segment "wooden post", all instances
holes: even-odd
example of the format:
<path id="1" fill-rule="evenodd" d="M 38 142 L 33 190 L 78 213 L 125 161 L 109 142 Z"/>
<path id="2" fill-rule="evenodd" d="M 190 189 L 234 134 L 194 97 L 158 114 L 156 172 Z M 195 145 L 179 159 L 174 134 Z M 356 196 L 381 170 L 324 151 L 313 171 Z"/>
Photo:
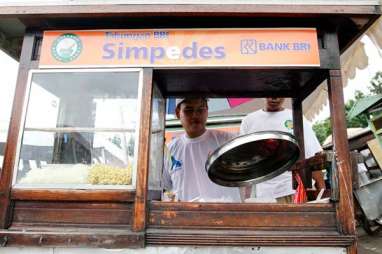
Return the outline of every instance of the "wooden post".
<path id="1" fill-rule="evenodd" d="M 10 199 L 10 194 L 13 175 L 13 170 L 15 162 L 15 158 L 22 114 L 24 100 L 26 93 L 28 74 L 32 61 L 33 52 L 34 52 L 35 33 L 31 32 L 25 32 L 20 59 L 14 99 L 11 118 L 8 133 L 8 139 L 5 148 L 3 168 L 0 177 L 0 228 L 5 229 L 11 225 L 13 205 Z"/>
<path id="2" fill-rule="evenodd" d="M 139 142 L 137 169 L 136 190 L 135 204 L 134 208 L 132 230 L 138 232 L 145 231 L 146 226 L 146 222 L 148 215 L 147 206 L 149 163 L 150 142 L 151 130 L 151 116 L 152 94 L 153 86 L 152 88 L 153 73 L 151 68 L 145 68 L 143 72 L 143 86 L 140 117 L 140 129 L 138 142 Z"/>
<path id="3" fill-rule="evenodd" d="M 346 119 L 344 112 L 344 104 L 342 80 L 340 70 L 330 70 L 329 73 L 328 87 L 332 129 L 333 145 L 337 161 L 339 195 L 339 202 L 336 207 L 338 224 L 340 233 L 347 235 L 356 235 L 355 227 L 353 201 L 352 184 L 352 176 L 351 165 L 347 135 Z M 348 253 L 356 253 L 356 243 L 348 248 Z"/>
<path id="4" fill-rule="evenodd" d="M 300 149 L 300 160 L 305 159 L 304 133 L 303 126 L 303 115 L 302 102 L 300 99 L 294 98 L 292 99 L 293 119 L 293 130 L 294 134 L 298 140 Z M 312 184 L 312 174 L 310 170 L 306 170 L 302 169 L 299 172 L 299 173 L 306 188 L 311 188 Z M 294 185 L 296 188 L 295 183 L 295 178 L 294 181 Z"/>

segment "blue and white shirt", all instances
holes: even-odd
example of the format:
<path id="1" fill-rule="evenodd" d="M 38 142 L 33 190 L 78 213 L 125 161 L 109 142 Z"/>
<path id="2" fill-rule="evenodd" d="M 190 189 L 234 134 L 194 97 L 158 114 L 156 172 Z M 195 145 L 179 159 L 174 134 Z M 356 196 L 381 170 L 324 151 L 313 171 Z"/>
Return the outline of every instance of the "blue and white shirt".
<path id="1" fill-rule="evenodd" d="M 206 130 L 206 132 L 197 138 L 190 138 L 185 134 L 173 140 L 168 147 L 168 154 L 164 160 L 164 166 L 162 180 L 162 184 L 164 189 L 171 192 L 175 195 L 176 200 L 182 201 L 215 202 L 241 202 L 239 188 L 235 187 L 224 187 L 216 184 L 210 180 L 205 168 L 205 164 L 209 154 L 213 152 L 219 147 L 235 136 L 231 133 L 215 130 Z"/>

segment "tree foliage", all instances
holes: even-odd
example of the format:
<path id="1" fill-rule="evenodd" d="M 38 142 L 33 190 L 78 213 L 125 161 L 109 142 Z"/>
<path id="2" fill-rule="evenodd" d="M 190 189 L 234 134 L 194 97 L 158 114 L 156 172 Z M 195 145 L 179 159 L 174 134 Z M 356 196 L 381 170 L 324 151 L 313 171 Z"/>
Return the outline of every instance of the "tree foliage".
<path id="1" fill-rule="evenodd" d="M 353 107 L 356 102 L 362 98 L 366 97 L 365 96 L 362 92 L 358 91 L 356 91 L 355 94 L 355 98 L 353 101 L 352 99 L 348 101 L 345 105 L 345 110 L 347 125 L 348 128 L 364 128 L 368 126 L 368 123 L 367 116 L 364 114 L 359 115 L 351 119 L 350 119 L 348 115 L 350 111 Z"/>
<path id="2" fill-rule="evenodd" d="M 356 102 L 358 100 L 364 97 L 365 96 L 362 92 L 358 91 L 357 90 L 355 100 L 349 100 L 345 105 L 345 114 L 348 128 L 364 128 L 368 126 L 368 123 L 366 115 L 362 114 L 358 116 L 351 119 L 347 116 L 353 106 Z M 316 122 L 313 126 L 313 130 L 314 130 L 319 141 L 322 144 L 326 138 L 330 135 L 331 135 L 332 130 L 331 125 L 330 118 L 324 119 L 326 120 Z"/>
<path id="3" fill-rule="evenodd" d="M 325 140 L 329 135 L 330 135 L 332 130 L 331 127 L 330 118 L 327 118 L 327 119 L 320 121 L 317 122 L 312 126 L 315 133 L 321 145 Z"/>
<path id="4" fill-rule="evenodd" d="M 378 71 L 371 80 L 370 82 L 371 86 L 368 87 L 368 88 L 372 95 L 373 94 L 382 94 L 382 71 Z"/>
<path id="5" fill-rule="evenodd" d="M 348 128 L 364 128 L 368 126 L 367 116 L 364 114 L 359 115 L 351 119 L 348 116 L 348 114 L 356 102 L 362 98 L 367 96 L 360 91 L 356 91 L 354 99 L 348 101 L 345 105 L 345 110 L 347 125 Z M 331 127 L 330 118 L 324 119 L 326 120 L 316 122 L 313 126 L 313 130 L 315 131 L 317 137 L 321 144 L 323 143 L 326 138 L 330 135 L 332 131 Z M 371 85 L 368 88 L 371 94 L 382 94 L 382 71 L 377 72 L 370 82 Z"/>

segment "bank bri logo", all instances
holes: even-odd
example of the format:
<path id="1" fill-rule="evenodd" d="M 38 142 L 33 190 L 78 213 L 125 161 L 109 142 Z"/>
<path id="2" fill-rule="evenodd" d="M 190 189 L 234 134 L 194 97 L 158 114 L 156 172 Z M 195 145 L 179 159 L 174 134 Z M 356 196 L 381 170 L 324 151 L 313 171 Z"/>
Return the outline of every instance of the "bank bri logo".
<path id="1" fill-rule="evenodd" d="M 288 42 L 277 42 L 259 41 L 255 39 L 244 39 L 240 41 L 240 53 L 243 55 L 252 55 L 256 54 L 260 52 L 264 52 L 268 51 L 279 52 L 293 51 L 298 52 L 308 52 L 311 50 L 311 46 L 309 42 L 300 41 Z"/>
<path id="2" fill-rule="evenodd" d="M 51 52 L 53 57 L 57 60 L 65 63 L 70 62 L 74 60 L 81 54 L 83 46 L 81 40 L 78 35 L 71 33 L 61 34 L 58 38 L 57 37 L 54 41 L 51 48 Z"/>
<path id="3" fill-rule="evenodd" d="M 256 54 L 257 52 L 257 40 L 250 39 L 240 40 L 240 48 L 241 54 Z"/>

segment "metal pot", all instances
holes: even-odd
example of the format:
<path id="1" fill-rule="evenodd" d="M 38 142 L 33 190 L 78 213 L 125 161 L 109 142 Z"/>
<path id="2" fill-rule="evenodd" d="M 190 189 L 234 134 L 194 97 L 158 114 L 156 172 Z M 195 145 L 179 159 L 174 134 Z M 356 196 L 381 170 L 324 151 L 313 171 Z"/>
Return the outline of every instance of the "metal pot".
<path id="1" fill-rule="evenodd" d="M 277 176 L 285 172 L 296 162 L 299 157 L 300 151 L 297 141 L 293 135 L 289 133 L 278 131 L 262 131 L 240 136 L 226 143 L 213 152 L 208 158 L 205 167 L 210 179 L 217 184 L 230 187 L 245 186 L 262 182 Z"/>

